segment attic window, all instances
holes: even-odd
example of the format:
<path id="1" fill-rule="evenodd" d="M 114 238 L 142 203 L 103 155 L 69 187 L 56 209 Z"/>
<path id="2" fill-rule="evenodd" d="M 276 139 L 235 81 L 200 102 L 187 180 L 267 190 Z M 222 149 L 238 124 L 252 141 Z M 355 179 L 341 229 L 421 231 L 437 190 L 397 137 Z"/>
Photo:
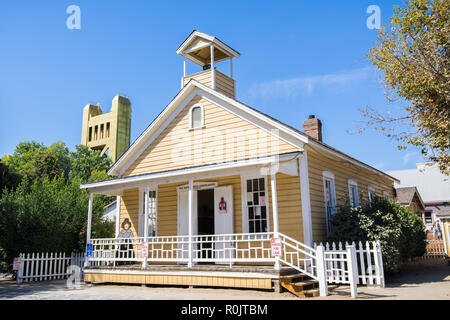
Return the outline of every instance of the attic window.
<path id="1" fill-rule="evenodd" d="M 204 124 L 203 123 L 203 109 L 201 105 L 194 105 L 190 110 L 190 129 L 193 129 L 202 128 Z"/>

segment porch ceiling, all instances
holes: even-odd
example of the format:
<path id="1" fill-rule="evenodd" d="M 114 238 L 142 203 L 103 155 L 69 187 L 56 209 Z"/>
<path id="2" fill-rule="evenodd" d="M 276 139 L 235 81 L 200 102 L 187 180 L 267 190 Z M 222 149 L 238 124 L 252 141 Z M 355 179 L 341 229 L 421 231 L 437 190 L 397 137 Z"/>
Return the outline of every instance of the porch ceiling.
<path id="1" fill-rule="evenodd" d="M 278 171 L 291 175 L 299 175 L 293 162 L 302 154 L 302 151 L 282 154 L 271 156 L 262 157 L 205 165 L 157 172 L 127 177 L 79 185 L 81 189 L 87 189 L 94 194 L 117 195 L 122 195 L 123 190 L 137 187 L 148 184 L 162 184 L 186 181 L 192 179 L 201 179 L 236 174 L 253 169 L 254 170 L 262 168 L 269 168 L 274 165 L 279 164 Z"/>

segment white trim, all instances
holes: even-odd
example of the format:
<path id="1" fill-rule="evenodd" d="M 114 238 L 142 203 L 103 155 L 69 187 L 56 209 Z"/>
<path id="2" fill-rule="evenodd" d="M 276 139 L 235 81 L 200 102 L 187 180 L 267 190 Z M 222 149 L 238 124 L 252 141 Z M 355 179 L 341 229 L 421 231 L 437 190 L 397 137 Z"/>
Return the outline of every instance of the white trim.
<path id="1" fill-rule="evenodd" d="M 354 207 L 358 207 L 359 205 L 359 196 L 358 185 L 357 181 L 353 180 L 354 179 L 349 179 L 348 182 L 349 201 L 349 204 Z M 351 200 L 353 196 L 352 189 L 352 187 L 356 187 L 356 199 L 352 199 L 354 200 L 354 202 L 353 204 Z"/>
<path id="2" fill-rule="evenodd" d="M 300 182 L 300 187 L 302 207 L 302 214 L 303 236 L 303 241 L 306 245 L 311 246 L 313 245 L 313 235 L 312 226 L 311 207 L 310 194 L 309 177 L 308 162 L 307 153 L 306 149 L 299 160 Z"/>
<path id="3" fill-rule="evenodd" d="M 202 104 L 195 104 L 189 108 L 189 130 L 194 130 L 204 128 L 204 109 Z M 195 108 L 200 108 L 201 116 L 201 125 L 198 127 L 193 127 L 192 118 L 192 113 L 194 109 Z"/>
<path id="4" fill-rule="evenodd" d="M 328 179 L 333 179 L 333 180 L 335 179 L 335 175 L 329 171 L 323 171 L 322 173 L 323 177 L 330 178 Z"/>
<path id="5" fill-rule="evenodd" d="M 241 174 L 241 195 L 242 203 L 241 201 L 242 209 L 242 233 L 249 233 L 249 226 L 247 204 L 247 180 L 254 179 L 264 178 L 265 189 L 266 207 L 267 229 L 268 230 L 264 232 L 271 232 L 270 215 L 269 201 L 268 178 L 266 175 L 262 175 L 259 170 L 255 171 L 250 171 L 246 173 Z"/>

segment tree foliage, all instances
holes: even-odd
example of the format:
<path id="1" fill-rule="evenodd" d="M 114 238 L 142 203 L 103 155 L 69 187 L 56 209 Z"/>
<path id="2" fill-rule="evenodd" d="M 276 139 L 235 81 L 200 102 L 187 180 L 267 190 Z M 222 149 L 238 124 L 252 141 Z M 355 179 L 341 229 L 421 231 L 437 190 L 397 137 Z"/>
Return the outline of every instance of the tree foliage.
<path id="1" fill-rule="evenodd" d="M 448 174 L 450 170 L 450 62 L 449 58 L 450 16 L 450 2 L 446 0 L 409 0 L 405 9 L 394 5 L 394 14 L 390 21 L 390 25 L 380 29 L 378 36 L 378 41 L 368 54 L 368 59 L 383 73 L 387 99 L 391 101 L 401 98 L 407 102 L 402 114 L 394 115 L 390 113 L 383 114 L 370 107 L 361 110 L 367 121 L 360 131 L 372 127 L 395 139 L 399 142 L 398 149 L 406 149 L 408 145 L 419 147 L 426 158 L 438 164 L 442 172 Z M 408 125 L 412 131 L 400 131 L 403 124 Z"/>
<path id="2" fill-rule="evenodd" d="M 18 256 L 19 252 L 61 252 L 84 251 L 86 235 L 88 199 L 89 195 L 88 190 L 80 190 L 80 183 L 102 180 L 108 177 L 106 171 L 109 167 L 111 162 L 106 156 L 100 156 L 100 152 L 91 150 L 84 146 L 77 146 L 75 152 L 70 152 L 63 142 L 57 142 L 48 147 L 36 142 L 23 142 L 17 146 L 13 155 L 4 157 L 6 164 L 0 163 L 0 174 L 2 184 L 6 186 L 1 193 L 0 202 L 0 273 L 11 270 L 13 258 Z M 114 223 L 100 220 L 105 206 L 112 199 L 96 195 L 93 204 L 92 237 L 114 237 Z"/>
<path id="3" fill-rule="evenodd" d="M 380 241 L 382 249 L 384 269 L 388 272 L 394 272 L 398 271 L 399 265 L 409 259 L 422 256 L 425 252 L 426 248 L 426 237 L 425 228 L 422 219 L 418 216 L 410 212 L 406 207 L 391 201 L 376 196 L 375 201 L 362 203 L 360 207 L 355 208 L 348 205 L 340 207 L 337 213 L 332 219 L 333 239 L 337 241 Z"/>

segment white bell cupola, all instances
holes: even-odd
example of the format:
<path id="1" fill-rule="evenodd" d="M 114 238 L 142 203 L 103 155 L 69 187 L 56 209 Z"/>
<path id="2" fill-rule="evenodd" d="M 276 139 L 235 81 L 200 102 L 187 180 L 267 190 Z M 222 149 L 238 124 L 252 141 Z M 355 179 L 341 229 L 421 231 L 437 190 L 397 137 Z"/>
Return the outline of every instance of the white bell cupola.
<path id="1" fill-rule="evenodd" d="M 194 30 L 179 47 L 176 52 L 184 58 L 183 65 L 183 75 L 181 83 L 182 88 L 192 79 L 193 79 L 213 89 L 234 99 L 235 99 L 235 82 L 233 72 L 233 58 L 237 58 L 241 55 L 229 46 L 224 43 L 217 38 L 196 30 Z M 188 60 L 201 67 L 201 71 L 188 75 L 187 72 L 187 66 Z M 217 64 L 224 61 L 229 61 L 229 75 L 217 70 Z"/>

